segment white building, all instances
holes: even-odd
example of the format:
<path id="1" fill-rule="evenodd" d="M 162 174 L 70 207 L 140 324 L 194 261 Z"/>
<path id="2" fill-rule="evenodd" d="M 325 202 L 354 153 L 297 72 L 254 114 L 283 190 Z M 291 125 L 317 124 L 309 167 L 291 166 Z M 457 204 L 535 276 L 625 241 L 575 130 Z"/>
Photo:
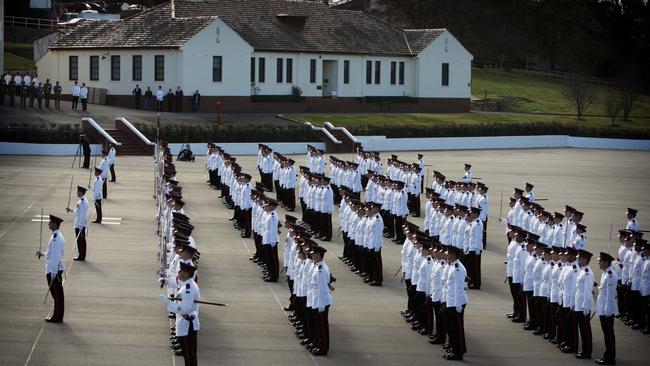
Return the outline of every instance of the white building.
<path id="1" fill-rule="evenodd" d="M 145 90 L 149 85 L 154 92 L 160 86 L 165 90 L 182 87 L 189 108 L 191 94 L 199 89 L 203 111 L 212 111 L 217 100 L 222 101 L 223 111 L 431 111 L 469 111 L 470 101 L 472 56 L 450 32 L 444 29 L 403 30 L 362 12 L 333 9 L 316 2 L 292 2 L 280 0 L 238 0 L 176 1 L 152 8 L 131 18 L 111 22 L 101 21 L 83 24 L 51 45 L 46 55 L 37 62 L 39 76 L 61 81 L 67 91 L 75 80 L 107 90 L 107 103 L 132 106 L 131 93 L 136 83 Z M 301 88 L 302 98 L 292 97 L 294 87 Z"/>

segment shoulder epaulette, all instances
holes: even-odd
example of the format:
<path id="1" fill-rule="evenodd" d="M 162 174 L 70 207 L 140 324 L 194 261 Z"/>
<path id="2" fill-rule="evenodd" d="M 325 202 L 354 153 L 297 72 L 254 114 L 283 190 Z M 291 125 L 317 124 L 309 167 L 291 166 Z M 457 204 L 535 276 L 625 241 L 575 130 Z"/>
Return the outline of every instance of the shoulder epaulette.
<path id="1" fill-rule="evenodd" d="M 585 273 L 588 273 L 589 272 L 589 268 L 585 268 Z"/>
<path id="2" fill-rule="evenodd" d="M 612 272 L 611 270 L 610 270 L 608 270 L 608 274 L 610 274 L 611 276 Z"/>
<path id="3" fill-rule="evenodd" d="M 459 268 L 459 264 L 457 262 L 455 265 L 455 268 Z"/>
<path id="4" fill-rule="evenodd" d="M 186 284 L 186 289 L 190 289 L 191 287 L 189 283 Z"/>
<path id="5" fill-rule="evenodd" d="M 57 233 L 54 233 L 53 236 L 54 239 L 58 238 L 57 237 Z"/>
<path id="6" fill-rule="evenodd" d="M 571 266 L 573 267 L 571 268 L 576 269 L 576 265 L 575 264 Z"/>

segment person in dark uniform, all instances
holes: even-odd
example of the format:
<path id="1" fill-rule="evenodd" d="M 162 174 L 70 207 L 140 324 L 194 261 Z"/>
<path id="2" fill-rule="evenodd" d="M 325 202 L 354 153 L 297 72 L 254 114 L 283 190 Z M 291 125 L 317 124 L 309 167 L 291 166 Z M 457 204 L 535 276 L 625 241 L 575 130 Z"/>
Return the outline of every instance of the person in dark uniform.
<path id="1" fill-rule="evenodd" d="M 12 106 L 12 108 L 15 104 L 15 96 L 16 92 L 15 83 L 12 78 L 12 81 L 11 79 L 7 86 L 9 98 L 9 106 Z"/>
<path id="2" fill-rule="evenodd" d="M 134 89 L 133 88 L 132 94 L 134 97 L 135 110 L 136 109 L 141 109 L 141 103 L 142 91 L 138 84 L 137 83 Z"/>
<path id="3" fill-rule="evenodd" d="M 43 93 L 43 89 L 41 85 L 37 85 L 34 90 L 36 99 L 37 99 L 38 108 L 41 109 L 42 109 L 42 103 Z"/>
<path id="4" fill-rule="evenodd" d="M 60 104 L 62 89 L 61 84 L 60 86 L 59 81 L 56 81 L 56 83 L 54 87 L 53 86 L 54 96 L 54 101 L 55 109 L 60 109 Z"/>
<path id="5" fill-rule="evenodd" d="M 178 112 L 182 112 L 183 110 L 183 92 L 179 85 L 175 93 L 175 111 Z"/>
<path id="6" fill-rule="evenodd" d="M 171 88 L 169 88 L 167 95 L 166 93 L 167 106 L 168 112 L 173 112 L 175 97 L 175 96 Z"/>
<path id="7" fill-rule="evenodd" d="M 50 110 L 50 101 L 52 90 L 52 85 L 50 82 L 49 77 L 44 84 L 43 87 L 43 96 L 45 100 L 45 107 Z"/>
<path id="8" fill-rule="evenodd" d="M 90 142 L 86 134 L 81 134 L 80 138 L 80 142 L 82 146 L 84 158 L 84 162 L 83 163 L 82 168 L 87 169 L 89 169 L 91 151 Z"/>
<path id="9" fill-rule="evenodd" d="M 27 85 L 29 94 L 29 107 L 32 108 L 34 107 L 34 101 L 36 97 L 36 87 L 34 82 L 33 81 Z"/>
<path id="10" fill-rule="evenodd" d="M 25 85 L 24 81 L 23 81 L 18 89 L 20 90 L 20 99 L 22 109 L 27 107 L 27 99 L 29 95 L 29 86 Z"/>
<path id="11" fill-rule="evenodd" d="M 36 251 L 37 258 L 46 257 L 45 268 L 46 279 L 49 291 L 54 301 L 54 308 L 52 314 L 45 319 L 46 322 L 59 323 L 63 322 L 64 314 L 64 294 L 62 284 L 62 276 L 65 269 L 63 262 L 65 244 L 65 240 L 59 229 L 63 219 L 50 214 L 49 219 L 48 228 L 52 231 L 52 235 L 49 240 L 46 252 Z"/>
<path id="12" fill-rule="evenodd" d="M 4 74 L 2 78 L 0 78 L 0 105 L 4 105 L 4 101 L 7 87 L 6 82 L 4 79 Z"/>
<path id="13" fill-rule="evenodd" d="M 144 109 L 147 110 L 151 110 L 152 106 L 153 93 L 150 89 L 150 87 L 147 87 L 147 89 L 144 94 Z"/>
<path id="14" fill-rule="evenodd" d="M 193 107 L 193 112 L 198 112 L 198 111 L 200 107 L 200 94 L 198 90 L 196 90 L 192 97 Z"/>

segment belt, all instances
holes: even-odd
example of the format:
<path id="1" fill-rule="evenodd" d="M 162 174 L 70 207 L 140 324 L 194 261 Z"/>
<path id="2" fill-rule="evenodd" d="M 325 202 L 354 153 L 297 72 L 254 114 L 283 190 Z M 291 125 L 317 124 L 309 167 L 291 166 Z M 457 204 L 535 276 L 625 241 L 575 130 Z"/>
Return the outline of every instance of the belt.
<path id="1" fill-rule="evenodd" d="M 184 314 L 182 315 L 183 319 L 184 319 L 188 321 L 193 321 L 195 317 L 194 316 L 190 316 L 186 314 Z"/>

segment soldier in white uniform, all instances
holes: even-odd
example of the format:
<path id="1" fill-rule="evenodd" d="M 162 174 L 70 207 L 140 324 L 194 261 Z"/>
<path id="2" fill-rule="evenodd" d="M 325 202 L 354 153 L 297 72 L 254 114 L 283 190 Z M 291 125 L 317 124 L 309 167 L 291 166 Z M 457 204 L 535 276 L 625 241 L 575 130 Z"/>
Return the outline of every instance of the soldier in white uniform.
<path id="1" fill-rule="evenodd" d="M 92 185 L 93 196 L 94 204 L 96 211 L 96 219 L 92 222 L 101 224 L 102 220 L 102 201 L 104 197 L 103 194 L 103 183 L 104 185 L 103 179 L 101 175 L 102 173 L 102 169 L 96 167 L 94 168 L 95 180 Z"/>
<path id="2" fill-rule="evenodd" d="M 578 340 L 578 329 L 576 315 L 574 311 L 575 304 L 576 280 L 580 269 L 576 260 L 577 252 L 574 248 L 568 247 L 564 251 L 567 264 L 564 267 L 563 271 L 560 275 L 561 297 L 561 303 L 562 307 L 561 312 L 563 318 L 565 334 L 565 338 L 559 346 L 563 353 L 573 353 L 577 352 Z"/>
<path id="3" fill-rule="evenodd" d="M 275 210 L 278 205 L 277 201 L 271 199 L 267 199 L 264 209 L 262 227 L 262 245 L 264 262 L 266 266 L 266 270 L 263 276 L 263 280 L 267 282 L 277 282 L 279 274 L 279 262 L 277 250 L 278 240 L 278 225 L 279 221 L 277 212 Z"/>
<path id="4" fill-rule="evenodd" d="M 84 196 L 87 190 L 87 189 L 81 186 L 77 186 L 77 196 L 79 199 L 75 209 L 72 209 L 66 206 L 66 212 L 75 212 L 75 217 L 74 226 L 77 246 L 78 256 L 73 259 L 76 261 L 85 261 L 86 255 L 86 229 L 88 217 L 89 204 L 87 200 Z"/>
<path id="5" fill-rule="evenodd" d="M 60 226 L 63 220 L 56 216 L 50 214 L 48 226 L 52 233 L 47 248 L 46 252 L 36 251 L 37 258 L 46 257 L 45 268 L 45 273 L 49 290 L 54 302 L 54 308 L 51 314 L 45 320 L 46 322 L 59 323 L 63 322 L 64 314 L 64 293 L 62 283 L 62 276 L 65 269 L 63 262 L 65 240 L 60 231 Z"/>
<path id="6" fill-rule="evenodd" d="M 628 230 L 639 231 L 640 229 L 640 225 L 636 217 L 638 211 L 637 210 L 632 208 L 628 208 L 627 211 L 627 216 L 628 222 L 626 226 L 627 231 Z"/>
<path id="7" fill-rule="evenodd" d="M 116 151 L 115 147 L 111 144 L 108 145 L 110 145 L 110 149 L 108 155 L 108 160 L 111 177 L 110 182 L 116 182 L 116 175 L 114 167 L 115 163 L 116 155 Z"/>
<path id="8" fill-rule="evenodd" d="M 532 203 L 535 203 L 536 199 L 536 196 L 534 192 L 533 191 L 534 185 L 530 183 L 526 182 L 525 187 L 525 191 L 523 195 Z"/>
<path id="9" fill-rule="evenodd" d="M 78 86 L 78 81 L 75 80 L 71 90 L 72 100 L 72 110 L 76 110 L 78 106 L 79 97 L 81 92 L 81 89 L 79 85 Z"/>
<path id="10" fill-rule="evenodd" d="M 618 283 L 618 277 L 616 272 L 613 268 L 614 258 L 607 253 L 601 252 L 598 259 L 600 268 L 603 272 L 601 276 L 598 295 L 596 302 L 596 314 L 599 318 L 605 341 L 605 351 L 602 358 L 595 360 L 595 363 L 602 365 L 614 365 L 616 354 L 614 327 L 614 317 L 617 313 L 616 291 Z"/>
<path id="11" fill-rule="evenodd" d="M 176 314 L 176 326 L 175 328 L 176 336 L 181 346 L 182 354 L 186 365 L 194 366 L 198 364 L 197 355 L 197 333 L 200 328 L 199 315 L 199 304 L 195 301 L 200 301 L 200 290 L 193 278 L 196 268 L 192 265 L 184 262 L 180 262 L 180 270 L 178 274 L 179 285 L 179 289 L 176 295 L 173 299 L 166 299 L 167 310 Z"/>
<path id="12" fill-rule="evenodd" d="M 643 255 L 644 259 L 641 278 L 640 288 L 640 292 L 642 303 L 642 318 L 643 326 L 641 330 L 642 334 L 650 334 L 650 245 L 646 242 L 643 248 Z"/>
<path id="13" fill-rule="evenodd" d="M 107 199 L 107 185 L 108 177 L 110 166 L 108 156 L 108 152 L 104 150 L 102 150 L 102 159 L 100 162 L 99 167 L 101 170 L 101 174 L 103 186 L 102 187 L 103 199 Z"/>
<path id="14" fill-rule="evenodd" d="M 472 170 L 471 172 L 472 165 L 467 163 L 465 163 L 464 166 L 465 172 L 461 180 L 464 183 L 470 183 L 472 180 Z"/>
<path id="15" fill-rule="evenodd" d="M 592 335 L 590 321 L 590 316 L 593 309 L 593 295 L 594 277 L 593 273 L 589 267 L 589 262 L 592 256 L 591 252 L 584 250 L 578 250 L 578 262 L 580 269 L 577 274 L 575 292 L 574 310 L 580 335 L 582 346 L 581 351 L 574 354 L 577 359 L 587 359 L 591 358 L 592 348 Z"/>
<path id="16" fill-rule="evenodd" d="M 442 356 L 448 360 L 463 360 L 463 354 L 467 352 L 465 340 L 464 327 L 464 312 L 467 302 L 466 283 L 465 281 L 467 273 L 464 267 L 460 262 L 459 258 L 462 254 L 462 250 L 449 245 L 447 254 L 449 263 L 446 287 L 446 312 L 450 346 L 449 351 Z"/>
<path id="17" fill-rule="evenodd" d="M 333 302 L 330 291 L 330 285 L 333 280 L 328 267 L 323 259 L 326 249 L 316 245 L 311 245 L 311 255 L 314 267 L 309 280 L 309 286 L 312 297 L 311 304 L 313 311 L 314 320 L 313 324 L 315 329 L 313 343 L 309 343 L 304 346 L 315 356 L 323 356 L 328 354 L 330 342 L 329 335 L 329 323 L 328 316 L 330 307 Z"/>

